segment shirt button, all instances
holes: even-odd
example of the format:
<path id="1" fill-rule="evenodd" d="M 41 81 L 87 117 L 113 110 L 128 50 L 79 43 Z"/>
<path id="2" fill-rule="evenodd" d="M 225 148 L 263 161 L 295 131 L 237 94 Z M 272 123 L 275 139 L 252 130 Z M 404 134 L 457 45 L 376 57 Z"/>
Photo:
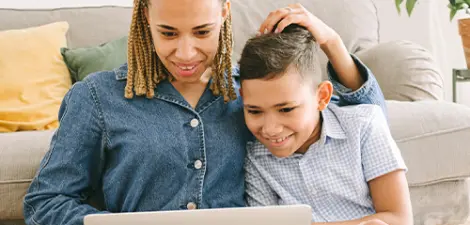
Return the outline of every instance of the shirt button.
<path id="1" fill-rule="evenodd" d="M 192 119 L 190 122 L 191 127 L 193 127 L 193 128 L 198 126 L 199 125 L 199 121 L 196 119 Z"/>
<path id="2" fill-rule="evenodd" d="M 196 204 L 192 202 L 189 202 L 187 205 L 187 209 L 189 210 L 193 210 L 197 208 Z"/>
<path id="3" fill-rule="evenodd" d="M 309 185 L 309 189 L 312 195 L 316 195 L 317 192 L 314 186 L 313 185 Z"/>
<path id="4" fill-rule="evenodd" d="M 203 164 L 200 160 L 196 160 L 194 163 L 194 167 L 197 169 L 201 169 Z"/>

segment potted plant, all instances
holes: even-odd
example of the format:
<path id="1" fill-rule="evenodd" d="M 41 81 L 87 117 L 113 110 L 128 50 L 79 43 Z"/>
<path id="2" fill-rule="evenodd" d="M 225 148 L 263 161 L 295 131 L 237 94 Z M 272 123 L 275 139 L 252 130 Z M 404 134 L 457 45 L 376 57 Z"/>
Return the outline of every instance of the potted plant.
<path id="1" fill-rule="evenodd" d="M 458 20 L 459 33 L 461 37 L 465 55 L 466 60 L 467 68 L 470 69 L 470 18 L 464 18 Z M 450 0 L 448 5 L 450 16 L 450 21 L 452 21 L 458 11 L 465 11 L 466 15 L 470 15 L 470 10 L 469 8 L 470 4 L 470 0 Z M 418 0 L 406 0 L 406 7 L 408 15 L 411 16 L 413 9 L 415 5 Z M 395 0 L 396 7 L 399 14 L 401 11 L 401 6 L 405 0 Z"/>

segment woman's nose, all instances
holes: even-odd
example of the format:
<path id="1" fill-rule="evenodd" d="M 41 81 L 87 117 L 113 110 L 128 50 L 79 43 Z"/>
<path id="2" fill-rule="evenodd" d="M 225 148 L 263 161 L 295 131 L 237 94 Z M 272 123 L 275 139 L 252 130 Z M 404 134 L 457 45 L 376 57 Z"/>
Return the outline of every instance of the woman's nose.
<path id="1" fill-rule="evenodd" d="M 190 62 L 194 59 L 197 54 L 197 51 L 194 45 L 193 41 L 191 37 L 182 37 L 178 42 L 178 43 L 175 55 L 177 59 L 182 61 L 183 62 Z"/>

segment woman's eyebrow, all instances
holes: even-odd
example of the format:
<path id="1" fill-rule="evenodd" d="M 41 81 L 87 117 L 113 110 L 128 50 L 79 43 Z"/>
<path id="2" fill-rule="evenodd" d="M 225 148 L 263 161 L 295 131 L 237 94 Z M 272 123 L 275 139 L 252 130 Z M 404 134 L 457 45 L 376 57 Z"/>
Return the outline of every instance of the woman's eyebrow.
<path id="1" fill-rule="evenodd" d="M 200 25 L 193 28 L 193 30 L 196 30 L 206 28 L 210 26 L 212 26 L 216 24 L 214 23 L 205 23 L 207 24 Z M 169 30 L 178 30 L 175 28 L 168 25 L 160 24 L 156 26 L 158 26 L 158 27 Z"/>
<path id="2" fill-rule="evenodd" d="M 160 24 L 156 26 L 159 26 L 157 27 L 163 28 L 169 30 L 178 30 L 176 28 L 166 25 Z"/>
<path id="3" fill-rule="evenodd" d="M 205 23 L 207 24 L 200 25 L 193 28 L 193 30 L 196 30 L 205 28 L 216 24 L 214 23 Z"/>

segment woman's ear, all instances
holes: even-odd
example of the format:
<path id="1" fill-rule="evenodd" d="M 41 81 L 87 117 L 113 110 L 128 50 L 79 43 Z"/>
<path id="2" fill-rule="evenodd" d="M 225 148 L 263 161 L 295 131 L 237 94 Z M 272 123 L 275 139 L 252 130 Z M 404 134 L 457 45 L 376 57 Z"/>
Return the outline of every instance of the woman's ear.
<path id="1" fill-rule="evenodd" d="M 329 103 L 333 93 L 333 86 L 331 82 L 329 81 L 324 81 L 318 85 L 317 92 L 318 110 L 321 111 L 325 109 Z"/>
<path id="2" fill-rule="evenodd" d="M 222 18 L 223 16 L 223 23 L 224 23 L 230 13 L 231 8 L 231 4 L 230 0 L 227 0 L 223 5 Z"/>
<path id="3" fill-rule="evenodd" d="M 147 6 L 143 8 L 144 13 L 147 23 L 148 26 L 150 24 L 149 17 L 149 11 L 148 6 Z"/>

